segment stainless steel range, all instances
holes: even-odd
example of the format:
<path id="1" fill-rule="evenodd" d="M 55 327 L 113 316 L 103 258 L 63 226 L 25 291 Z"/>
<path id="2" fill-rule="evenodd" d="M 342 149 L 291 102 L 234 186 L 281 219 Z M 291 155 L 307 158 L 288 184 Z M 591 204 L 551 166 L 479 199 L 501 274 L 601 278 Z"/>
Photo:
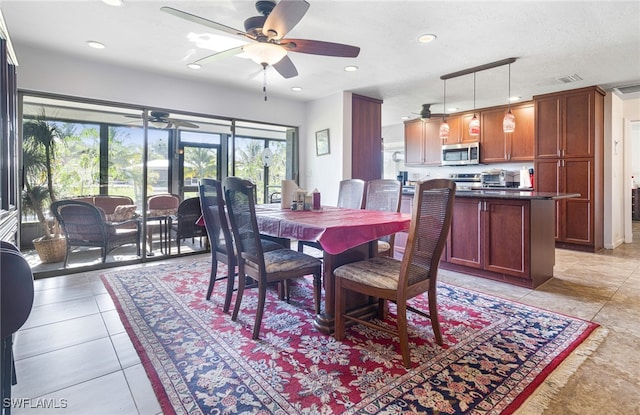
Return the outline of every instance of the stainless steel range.
<path id="1" fill-rule="evenodd" d="M 457 190 L 468 190 L 475 187 L 481 187 L 481 177 L 480 173 L 450 173 L 449 178 L 455 182 Z"/>

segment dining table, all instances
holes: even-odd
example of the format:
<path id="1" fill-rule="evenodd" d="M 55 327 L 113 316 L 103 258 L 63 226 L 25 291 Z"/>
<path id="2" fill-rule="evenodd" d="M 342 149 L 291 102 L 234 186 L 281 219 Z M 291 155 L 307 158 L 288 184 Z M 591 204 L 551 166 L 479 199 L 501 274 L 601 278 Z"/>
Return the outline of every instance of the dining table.
<path id="1" fill-rule="evenodd" d="M 335 277 L 333 271 L 338 267 L 347 263 L 363 260 L 377 255 L 377 240 L 382 237 L 410 229 L 411 214 L 360 209 L 352 209 L 324 206 L 317 210 L 304 211 L 282 208 L 280 204 L 263 204 L 254 206 L 259 230 L 262 234 L 276 238 L 292 240 L 314 241 L 320 244 L 323 254 L 323 282 L 324 294 L 322 311 L 314 318 L 314 325 L 320 332 L 333 333 L 334 325 L 335 295 Z M 370 318 L 378 313 L 377 300 L 354 293 L 348 298 L 347 311 L 362 318 Z"/>

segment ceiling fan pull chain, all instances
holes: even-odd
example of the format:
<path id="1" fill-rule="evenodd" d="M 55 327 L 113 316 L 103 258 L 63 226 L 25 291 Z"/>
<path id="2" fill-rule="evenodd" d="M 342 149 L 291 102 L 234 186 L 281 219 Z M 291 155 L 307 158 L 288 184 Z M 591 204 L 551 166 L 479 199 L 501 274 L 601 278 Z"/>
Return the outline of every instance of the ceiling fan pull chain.
<path id="1" fill-rule="evenodd" d="M 264 97 L 264 101 L 267 101 L 267 94 L 266 90 L 267 82 L 267 74 L 266 69 L 267 65 L 263 64 L 263 87 Z"/>

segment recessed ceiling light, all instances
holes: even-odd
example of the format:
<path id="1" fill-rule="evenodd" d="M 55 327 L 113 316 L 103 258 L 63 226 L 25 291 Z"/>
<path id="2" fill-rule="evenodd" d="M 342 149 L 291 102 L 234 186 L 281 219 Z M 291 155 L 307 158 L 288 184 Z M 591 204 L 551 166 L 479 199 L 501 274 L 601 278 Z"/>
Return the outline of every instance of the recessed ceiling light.
<path id="1" fill-rule="evenodd" d="M 347 66 L 343 69 L 348 72 L 353 72 L 358 70 L 359 68 L 356 66 L 354 65 L 350 65 L 352 66 Z"/>
<path id="2" fill-rule="evenodd" d="M 95 41 L 87 41 L 87 44 L 91 47 L 97 49 L 104 49 L 105 47 L 105 45 L 99 42 Z"/>
<path id="3" fill-rule="evenodd" d="M 411 117 L 407 116 L 402 116 L 401 119 L 403 120 L 407 120 Z"/>
<path id="4" fill-rule="evenodd" d="M 455 107 L 452 107 L 448 108 L 449 113 L 450 112 L 454 112 L 458 110 L 459 109 Z"/>
<path id="5" fill-rule="evenodd" d="M 295 86 L 290 89 L 295 92 L 299 92 L 303 90 L 303 88 L 301 87 Z"/>
<path id="6" fill-rule="evenodd" d="M 123 0 L 101 0 L 106 4 L 112 6 L 120 6 L 123 4 Z"/>
<path id="7" fill-rule="evenodd" d="M 511 96 L 513 97 L 509 97 L 509 101 L 512 102 L 514 102 L 519 100 L 522 98 L 519 96 Z"/>
<path id="8" fill-rule="evenodd" d="M 189 63 L 191 64 L 187 64 L 187 67 L 191 69 L 201 69 L 201 65 L 196 63 Z"/>
<path id="9" fill-rule="evenodd" d="M 433 41 L 438 37 L 434 34 L 423 34 L 418 37 L 418 41 L 421 43 L 428 43 Z"/>

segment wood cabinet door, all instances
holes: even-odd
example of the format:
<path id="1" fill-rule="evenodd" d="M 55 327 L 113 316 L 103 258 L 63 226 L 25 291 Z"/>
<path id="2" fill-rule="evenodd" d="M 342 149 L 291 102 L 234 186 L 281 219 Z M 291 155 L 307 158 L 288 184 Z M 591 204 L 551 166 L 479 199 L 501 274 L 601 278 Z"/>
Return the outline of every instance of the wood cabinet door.
<path id="1" fill-rule="evenodd" d="M 537 159 L 534 164 L 535 181 L 534 186 L 535 190 L 541 192 L 549 192 L 556 193 L 563 192 L 564 185 L 563 178 L 561 174 L 560 165 L 562 161 L 559 159 Z M 555 209 L 555 239 L 557 240 L 561 239 L 563 218 L 563 201 L 557 199 Z"/>
<path id="2" fill-rule="evenodd" d="M 461 142 L 462 138 L 462 132 L 461 128 L 462 122 L 462 117 L 459 115 L 451 115 L 446 118 L 450 128 L 449 138 L 447 140 L 443 140 L 441 144 L 453 144 Z"/>
<path id="3" fill-rule="evenodd" d="M 461 125 L 461 142 L 466 143 L 472 143 L 479 142 L 481 136 L 477 135 L 474 136 L 469 134 L 469 124 L 474 115 L 481 118 L 481 114 L 478 112 L 473 113 L 462 114 Z M 480 128 L 481 132 L 483 127 L 481 121 Z"/>
<path id="4" fill-rule="evenodd" d="M 442 157 L 442 149 L 441 140 L 439 136 L 439 131 L 441 123 L 441 118 L 431 119 L 425 122 L 424 123 L 424 134 L 423 157 L 423 165 L 440 165 Z"/>
<path id="5" fill-rule="evenodd" d="M 529 224 L 530 210 L 530 202 L 508 200 L 493 199 L 484 201 L 485 219 L 483 230 L 484 236 L 484 269 L 490 271 L 526 278 L 530 276 L 530 266 L 529 262 L 530 256 L 530 228 Z"/>
<path id="6" fill-rule="evenodd" d="M 593 102 L 594 90 L 588 90 L 566 95 L 564 99 L 564 125 L 563 132 L 564 140 L 561 157 L 592 157 L 594 154 L 594 133 L 592 129 L 592 121 L 594 114 Z"/>
<path id="7" fill-rule="evenodd" d="M 481 207 L 482 203 L 481 199 L 471 198 L 457 198 L 454 205 L 454 209 L 451 226 L 447 243 L 447 262 L 475 268 L 483 268 L 482 260 L 481 217 Z"/>
<path id="8" fill-rule="evenodd" d="M 593 217 L 593 158 L 581 158 L 577 159 L 566 159 L 563 161 L 564 193 L 579 193 L 581 197 L 577 198 L 566 199 L 562 201 L 562 220 L 563 226 L 560 240 L 571 243 L 589 245 L 593 244 L 594 232 L 593 228 L 594 224 Z"/>
<path id="9" fill-rule="evenodd" d="M 514 132 L 510 133 L 506 133 L 507 137 L 507 152 L 509 161 L 532 161 L 534 157 L 535 125 L 535 109 L 533 103 L 529 103 L 524 105 L 512 106 L 511 110 L 516 120 L 516 126 Z"/>
<path id="10" fill-rule="evenodd" d="M 561 109 L 561 100 L 558 96 L 540 98 L 535 100 L 535 158 L 555 158 L 560 157 L 561 141 L 562 122 Z"/>
<path id="11" fill-rule="evenodd" d="M 503 107 L 495 109 L 484 111 L 480 114 L 481 123 L 480 146 L 480 163 L 494 163 L 507 161 L 506 135 L 503 131 L 502 122 L 506 111 Z"/>
<path id="12" fill-rule="evenodd" d="M 424 144 L 424 124 L 422 120 L 418 119 L 416 120 L 408 121 L 404 123 L 405 145 L 405 165 L 419 165 L 423 163 L 424 157 L 424 152 L 423 148 Z"/>

